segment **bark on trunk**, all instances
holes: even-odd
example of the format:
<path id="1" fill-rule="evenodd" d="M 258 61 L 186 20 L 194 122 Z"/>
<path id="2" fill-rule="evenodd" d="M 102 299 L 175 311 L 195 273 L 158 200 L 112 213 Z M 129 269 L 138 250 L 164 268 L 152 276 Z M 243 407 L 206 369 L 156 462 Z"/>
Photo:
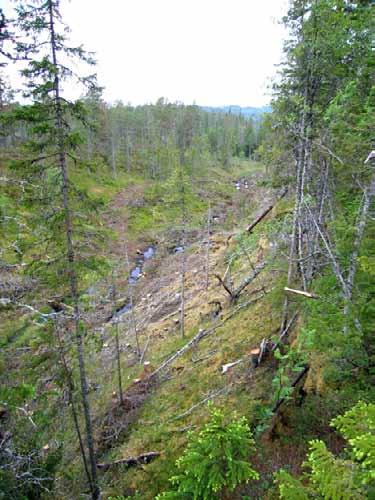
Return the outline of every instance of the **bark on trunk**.
<path id="1" fill-rule="evenodd" d="M 287 192 L 287 189 L 284 189 L 280 196 L 270 205 L 263 211 L 261 215 L 256 218 L 247 228 L 247 232 L 251 233 L 252 231 L 270 212 L 273 209 L 277 202 L 284 198 Z"/>
<path id="2" fill-rule="evenodd" d="M 50 43 L 53 64 L 56 69 L 56 74 L 53 85 L 53 89 L 55 101 L 55 116 L 58 146 L 58 158 L 59 166 L 62 176 L 62 192 L 65 226 L 67 253 L 67 271 L 69 276 L 70 288 L 74 310 L 74 326 L 81 387 L 82 404 L 84 412 L 86 431 L 86 435 L 91 471 L 91 487 L 93 500 L 97 500 L 100 496 L 97 478 L 96 455 L 95 457 L 91 412 L 88 396 L 88 389 L 82 332 L 83 332 L 80 322 L 79 298 L 77 280 L 77 276 L 75 268 L 75 251 L 72 238 L 73 230 L 72 214 L 70 209 L 68 168 L 66 158 L 66 154 L 64 136 L 64 129 L 63 114 L 60 95 L 60 85 L 58 73 L 57 49 L 57 45 L 54 22 L 53 2 L 50 0 L 48 4 L 49 12 L 50 34 Z"/>

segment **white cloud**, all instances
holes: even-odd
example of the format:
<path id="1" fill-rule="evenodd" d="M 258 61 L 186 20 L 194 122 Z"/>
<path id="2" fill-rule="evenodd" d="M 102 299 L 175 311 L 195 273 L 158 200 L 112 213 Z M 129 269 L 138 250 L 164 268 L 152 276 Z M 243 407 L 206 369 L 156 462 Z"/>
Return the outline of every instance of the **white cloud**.
<path id="1" fill-rule="evenodd" d="M 100 84 L 105 86 L 105 99 L 112 101 L 119 99 L 136 104 L 153 101 L 162 96 L 172 101 L 210 105 L 238 104 L 243 105 L 260 105 L 268 103 L 267 84 L 275 72 L 274 65 L 280 61 L 284 30 L 276 21 L 286 12 L 287 0 L 76 0 L 70 1 L 62 0 L 63 17 L 71 29 L 73 43 L 83 43 L 86 49 L 96 51 L 98 62 L 97 70 Z"/>

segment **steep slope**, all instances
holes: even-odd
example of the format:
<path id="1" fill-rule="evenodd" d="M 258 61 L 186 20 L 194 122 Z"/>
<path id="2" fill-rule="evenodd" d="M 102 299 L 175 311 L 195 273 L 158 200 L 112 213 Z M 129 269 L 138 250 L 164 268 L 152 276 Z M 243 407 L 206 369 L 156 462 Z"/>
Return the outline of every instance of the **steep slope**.
<path id="1" fill-rule="evenodd" d="M 105 376 L 101 375 L 100 388 L 93 396 L 97 427 L 97 436 L 101 462 L 109 462 L 151 451 L 161 452 L 161 457 L 147 467 L 127 472 L 119 466 L 107 469 L 103 475 L 103 482 L 108 485 L 107 493 L 112 495 L 139 492 L 140 498 L 152 498 L 166 486 L 175 460 L 186 441 L 186 431 L 200 426 L 207 416 L 206 403 L 212 399 L 229 414 L 235 410 L 255 421 L 260 417 L 260 408 L 269 398 L 269 388 L 272 384 L 273 370 L 271 365 L 256 371 L 252 370 L 250 350 L 258 347 L 262 340 L 277 332 L 280 319 L 280 269 L 274 269 L 277 256 L 276 241 L 284 214 L 282 201 L 252 235 L 247 235 L 245 228 L 255 218 L 277 197 L 279 190 L 264 186 L 262 171 L 249 170 L 232 188 L 232 196 L 219 205 L 213 205 L 214 224 L 210 238 L 209 259 L 210 275 L 208 288 L 205 284 L 207 249 L 200 232 L 192 230 L 186 250 L 185 317 L 185 339 L 180 335 L 181 264 L 182 252 L 175 253 L 176 243 L 171 232 L 161 232 L 157 241 L 147 238 L 129 243 L 132 263 L 138 249 L 145 249 L 149 244 L 154 244 L 155 256 L 144 264 L 141 276 L 134 286 L 134 308 L 119 316 L 120 323 L 125 405 L 121 407 L 116 381 L 116 349 L 110 322 L 104 327 L 98 326 L 102 343 L 97 362 L 92 364 L 91 379 L 97 380 L 105 366 Z M 215 275 L 227 276 L 227 281 L 236 289 L 244 278 L 252 274 L 252 266 L 259 266 L 264 263 L 266 267 L 233 302 Z M 149 382 L 149 376 L 184 346 L 189 347 L 174 359 Z M 142 352 L 142 364 L 137 363 L 133 323 L 134 319 Z M 222 366 L 239 360 L 238 364 L 222 375 Z M 122 288 L 127 286 L 121 278 L 117 284 L 120 297 Z M 226 229 L 225 220 L 235 217 L 236 225 L 229 222 Z M 115 217 L 113 227 L 124 227 Z M 127 303 L 126 295 L 118 303 Z M 110 317 L 110 309 L 102 317 Z M 189 344 L 197 335 L 199 340 Z M 116 252 L 122 252 L 116 244 Z M 199 332 L 204 334 L 200 341 Z"/>

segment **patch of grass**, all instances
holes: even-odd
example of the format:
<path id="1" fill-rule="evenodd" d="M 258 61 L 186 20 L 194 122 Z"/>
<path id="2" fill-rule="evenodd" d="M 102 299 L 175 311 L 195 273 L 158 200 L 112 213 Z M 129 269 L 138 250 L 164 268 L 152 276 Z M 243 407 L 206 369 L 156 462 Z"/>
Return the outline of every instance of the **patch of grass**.
<path id="1" fill-rule="evenodd" d="M 273 302 L 266 297 L 262 301 L 242 310 L 210 336 L 200 342 L 193 351 L 189 351 L 172 365 L 172 378 L 163 383 L 150 395 L 143 407 L 139 419 L 133 426 L 127 441 L 111 451 L 111 458 L 118 458 L 147 451 L 162 451 L 162 457 L 141 470 L 107 472 L 106 482 L 111 484 L 110 494 L 121 494 L 125 485 L 139 492 L 145 500 L 154 498 L 156 494 L 167 487 L 168 480 L 174 469 L 174 462 L 181 453 L 186 443 L 186 431 L 190 428 L 200 428 L 207 419 L 207 411 L 206 404 L 199 406 L 186 417 L 174 420 L 179 415 L 201 401 L 208 394 L 230 383 L 234 384 L 233 392 L 228 396 L 215 399 L 214 404 L 220 406 L 229 414 L 235 410 L 240 414 L 253 418 L 260 400 L 267 394 L 267 383 L 271 383 L 270 378 L 260 369 L 253 384 L 247 377 L 249 372 L 248 352 L 265 336 L 274 328 L 279 319 L 278 314 L 271 314 L 274 307 Z M 168 340 L 153 347 L 149 359 L 153 366 L 158 366 L 167 355 L 174 352 L 196 333 L 199 325 L 187 331 L 185 341 L 174 334 Z M 221 375 L 221 365 L 235 360 L 244 356 L 244 363 L 233 373 L 225 376 Z M 192 356 L 203 360 L 194 363 Z"/>
<path id="2" fill-rule="evenodd" d="M 119 171 L 115 178 L 112 173 L 105 165 L 101 165 L 88 171 L 87 167 L 71 169 L 71 183 L 79 188 L 79 189 L 84 190 L 93 201 L 104 203 L 109 203 L 119 191 L 133 184 L 142 182 L 142 178 L 135 174 L 130 174 L 126 172 Z"/>

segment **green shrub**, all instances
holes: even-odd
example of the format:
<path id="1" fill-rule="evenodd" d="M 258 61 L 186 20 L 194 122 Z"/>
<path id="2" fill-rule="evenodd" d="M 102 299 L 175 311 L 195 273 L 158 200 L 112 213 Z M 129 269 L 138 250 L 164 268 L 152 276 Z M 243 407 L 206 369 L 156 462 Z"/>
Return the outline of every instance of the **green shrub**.
<path id="1" fill-rule="evenodd" d="M 218 493 L 226 487 L 232 492 L 239 484 L 260 478 L 258 474 L 248 462 L 248 457 L 255 447 L 248 424 L 245 417 L 235 418 L 226 424 L 222 411 L 216 409 L 212 411 L 210 420 L 199 433 L 190 433 L 188 446 L 176 463 L 179 473 L 171 478 L 170 481 L 176 489 L 172 491 L 162 493 L 156 499 L 179 499 L 184 498 L 198 500 L 209 500 L 218 498 Z"/>
<path id="2" fill-rule="evenodd" d="M 310 449 L 307 460 L 304 465 L 309 471 L 301 480 L 293 477 L 283 469 L 276 474 L 276 481 L 279 486 L 280 498 L 290 500 L 302 500 L 312 498 L 319 498 L 327 500 L 342 500 L 375 498 L 375 404 L 359 403 L 343 415 L 336 418 L 330 424 L 340 431 L 344 438 L 348 441 L 349 447 L 345 451 L 345 458 L 335 457 L 321 440 L 310 441 Z"/>

